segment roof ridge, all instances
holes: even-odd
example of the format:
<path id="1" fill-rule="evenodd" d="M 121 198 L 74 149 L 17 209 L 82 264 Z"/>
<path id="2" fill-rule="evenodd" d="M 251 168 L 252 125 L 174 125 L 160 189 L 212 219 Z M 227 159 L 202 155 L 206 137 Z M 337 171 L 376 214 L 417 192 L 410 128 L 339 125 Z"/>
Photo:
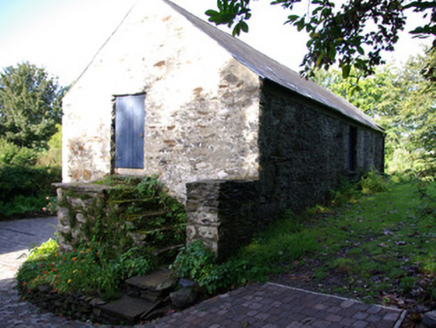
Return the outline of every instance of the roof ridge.
<path id="1" fill-rule="evenodd" d="M 324 105 L 360 123 L 379 131 L 383 131 L 373 119 L 342 97 L 337 95 L 316 83 L 302 77 L 296 72 L 290 68 L 271 58 L 241 40 L 234 37 L 227 33 L 222 31 L 169 0 L 161 0 L 164 2 L 184 17 L 204 33 L 213 39 L 223 48 L 231 54 L 234 58 L 257 74 L 262 78 L 270 80 L 290 90 Z"/>

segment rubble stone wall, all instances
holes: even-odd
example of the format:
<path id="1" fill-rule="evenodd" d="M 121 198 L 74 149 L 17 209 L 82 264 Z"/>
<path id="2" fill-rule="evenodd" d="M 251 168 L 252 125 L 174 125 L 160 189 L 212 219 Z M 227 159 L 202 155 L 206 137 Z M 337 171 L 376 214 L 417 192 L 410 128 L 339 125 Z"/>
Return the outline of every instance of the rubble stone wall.
<path id="1" fill-rule="evenodd" d="M 271 82 L 266 81 L 263 86 L 261 105 L 259 140 L 260 161 L 260 170 L 261 202 L 274 203 L 280 203 L 282 208 L 302 209 L 318 201 L 322 200 L 327 191 L 337 187 L 341 177 L 353 175 L 376 168 L 383 173 L 383 151 L 384 137 L 383 133 L 372 130 L 333 113 L 322 105 L 306 99 Z M 357 129 L 357 140 L 354 149 L 350 148 L 350 127 Z M 350 171 L 349 159 L 351 150 L 356 153 L 356 168 L 354 173 Z"/>
<path id="2" fill-rule="evenodd" d="M 259 79 L 257 75 L 234 59 L 231 55 L 180 15 L 176 15 L 165 3 L 158 1 L 150 7 L 146 1 L 139 3 L 70 90 L 63 100 L 63 182 L 91 182 L 113 173 L 143 176 L 158 175 L 162 183 L 168 187 L 172 195 L 184 203 L 186 193 L 185 186 L 187 182 L 209 179 L 235 179 L 258 178 L 258 146 L 257 137 L 259 113 Z M 114 169 L 114 117 L 116 96 L 138 94 L 145 92 L 144 169 Z"/>
<path id="3" fill-rule="evenodd" d="M 262 88 L 259 138 L 260 164 L 260 179 L 240 181 L 210 180 L 187 183 L 187 243 L 199 239 L 216 252 L 219 258 L 224 258 L 234 253 L 238 246 L 248 242 L 253 234 L 263 229 L 285 209 L 300 210 L 322 200 L 326 192 L 337 187 L 341 177 L 349 177 L 358 176 L 359 171 L 368 171 L 374 168 L 383 171 L 383 155 L 384 134 L 361 126 L 339 115 L 333 115 L 323 106 L 292 93 L 272 83 L 265 81 Z M 350 127 L 356 128 L 357 136 L 354 149 L 350 148 Z M 350 171 L 349 155 L 351 151 L 355 152 L 356 170 Z"/>

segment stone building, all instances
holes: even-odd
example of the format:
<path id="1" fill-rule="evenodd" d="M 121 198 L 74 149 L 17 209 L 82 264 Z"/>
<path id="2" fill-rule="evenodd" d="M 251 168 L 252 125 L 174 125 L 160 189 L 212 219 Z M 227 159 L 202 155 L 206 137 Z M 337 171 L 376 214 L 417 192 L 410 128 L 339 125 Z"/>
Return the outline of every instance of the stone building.
<path id="1" fill-rule="evenodd" d="M 358 172 L 375 168 L 382 171 L 384 164 L 384 134 L 374 121 L 345 100 L 320 87 L 240 41 L 208 24 L 167 0 L 138 1 L 64 98 L 63 143 L 63 182 L 91 182 L 109 174 L 148 175 L 157 174 L 173 195 L 188 205 L 188 240 L 202 238 L 217 251 L 220 247 L 216 242 L 237 239 L 233 222 L 242 216 L 252 221 L 241 225 L 264 226 L 253 222 L 264 222 L 275 213 L 286 207 L 299 209 L 321 199 L 328 190 L 336 187 L 341 176 L 353 176 Z M 223 219 L 226 208 L 232 213 L 228 219 Z"/>

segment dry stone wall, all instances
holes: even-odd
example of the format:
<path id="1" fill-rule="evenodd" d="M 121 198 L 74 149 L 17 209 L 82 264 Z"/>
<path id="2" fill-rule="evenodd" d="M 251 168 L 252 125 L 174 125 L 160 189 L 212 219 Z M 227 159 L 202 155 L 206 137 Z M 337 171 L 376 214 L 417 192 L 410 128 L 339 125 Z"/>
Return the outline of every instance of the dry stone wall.
<path id="1" fill-rule="evenodd" d="M 187 240 L 188 244 L 193 241 L 200 239 L 217 254 L 219 260 L 224 259 L 234 254 L 240 245 L 249 242 L 255 233 L 265 228 L 272 219 L 279 214 L 281 209 L 273 204 L 259 203 L 259 185 L 257 180 L 236 180 L 232 181 L 218 180 L 207 180 L 187 183 Z"/>
<path id="2" fill-rule="evenodd" d="M 108 187 L 100 185 L 82 184 L 55 184 L 57 188 L 58 208 L 57 210 L 58 224 L 57 228 L 58 232 L 57 240 L 62 251 L 71 251 L 74 245 L 76 245 L 80 242 L 89 241 L 88 237 L 84 230 L 90 230 L 95 226 L 97 219 L 95 216 L 85 214 L 93 208 L 100 210 L 104 208 L 105 196 L 105 191 Z"/>

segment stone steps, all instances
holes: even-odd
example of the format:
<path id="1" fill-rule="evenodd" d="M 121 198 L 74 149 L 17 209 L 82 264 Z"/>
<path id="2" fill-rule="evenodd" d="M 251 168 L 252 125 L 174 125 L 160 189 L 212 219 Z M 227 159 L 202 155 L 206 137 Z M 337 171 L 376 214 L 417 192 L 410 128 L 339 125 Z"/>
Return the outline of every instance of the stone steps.
<path id="1" fill-rule="evenodd" d="M 177 279 L 170 276 L 170 271 L 167 269 L 160 269 L 153 272 L 146 276 L 137 276 L 127 279 L 124 283 L 125 290 L 129 296 L 135 297 L 150 301 L 155 302 L 165 299 L 169 294 L 172 291 L 176 288 L 177 283 Z"/>
<path id="2" fill-rule="evenodd" d="M 94 320 L 99 323 L 114 325 L 133 325 L 161 317 L 178 309 L 186 308 L 196 302 L 197 291 L 195 283 L 173 278 L 168 269 L 160 269 L 145 276 L 139 276 L 128 279 L 122 283 L 119 299 L 109 302 L 105 301 L 96 296 L 85 295 L 78 293 L 59 293 L 50 286 L 43 285 L 31 290 L 24 286 L 20 287 L 22 294 L 33 303 L 52 312 L 83 321 Z"/>
<path id="3" fill-rule="evenodd" d="M 112 324 L 135 324 L 142 320 L 149 320 L 163 315 L 170 310 L 174 309 L 169 296 L 176 288 L 178 280 L 170 276 L 170 271 L 167 269 L 160 269 L 145 276 L 137 276 L 127 279 L 123 284 L 122 288 L 123 292 L 123 296 L 112 302 L 96 306 L 99 312 L 99 317 L 103 319 L 105 323 Z"/>
<path id="4" fill-rule="evenodd" d="M 113 324 L 128 324 L 132 325 L 138 322 L 140 318 L 143 314 L 148 312 L 154 307 L 155 303 L 145 300 L 131 297 L 124 295 L 122 297 L 112 302 L 105 304 L 96 306 L 101 311 L 100 316 L 106 323 Z"/>

